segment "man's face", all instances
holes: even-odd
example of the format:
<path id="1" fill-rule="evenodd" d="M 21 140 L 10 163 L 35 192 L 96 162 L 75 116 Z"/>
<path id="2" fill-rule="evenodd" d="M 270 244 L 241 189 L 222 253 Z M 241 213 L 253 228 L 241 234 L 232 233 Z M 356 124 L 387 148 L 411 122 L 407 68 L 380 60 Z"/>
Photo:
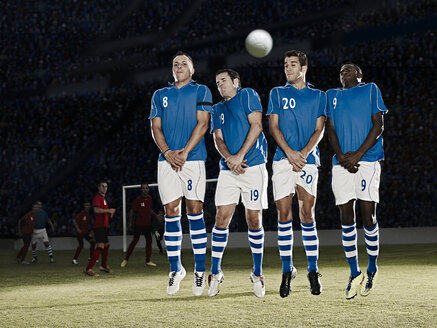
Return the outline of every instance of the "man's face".
<path id="1" fill-rule="evenodd" d="M 192 75 L 194 74 L 194 70 L 193 65 L 191 61 L 188 57 L 184 55 L 176 56 L 173 60 L 173 67 L 172 69 L 173 75 L 175 82 L 186 82 L 187 80 L 191 80 Z"/>
<path id="2" fill-rule="evenodd" d="M 107 191 L 108 187 L 107 183 L 100 183 L 98 187 L 99 194 L 103 196 L 105 196 Z"/>
<path id="3" fill-rule="evenodd" d="M 38 204 L 36 204 L 32 206 L 32 211 L 33 213 L 37 213 L 41 208 L 42 207 Z"/>
<path id="4" fill-rule="evenodd" d="M 141 195 L 144 197 L 148 195 L 149 193 L 149 186 L 147 185 L 141 185 Z"/>
<path id="5" fill-rule="evenodd" d="M 358 80 L 361 76 L 361 75 L 353 64 L 346 64 L 341 67 L 340 74 L 340 81 L 343 86 L 351 84 L 355 84 L 359 82 L 359 80 Z"/>
<path id="6" fill-rule="evenodd" d="M 89 202 L 85 203 L 84 204 L 84 209 L 87 213 L 88 211 L 89 213 L 90 209 L 91 206 Z"/>
<path id="7" fill-rule="evenodd" d="M 299 59 L 297 56 L 292 56 L 288 57 L 285 57 L 284 62 L 284 70 L 286 77 L 287 81 L 291 83 L 294 82 L 300 78 L 304 74 L 306 70 L 306 66 L 302 67 L 300 64 Z"/>
<path id="8" fill-rule="evenodd" d="M 222 97 L 226 99 L 229 98 L 233 97 L 236 93 L 236 92 L 238 85 L 238 79 L 233 80 L 227 72 L 219 73 L 216 77 L 216 84 L 219 92 Z"/>

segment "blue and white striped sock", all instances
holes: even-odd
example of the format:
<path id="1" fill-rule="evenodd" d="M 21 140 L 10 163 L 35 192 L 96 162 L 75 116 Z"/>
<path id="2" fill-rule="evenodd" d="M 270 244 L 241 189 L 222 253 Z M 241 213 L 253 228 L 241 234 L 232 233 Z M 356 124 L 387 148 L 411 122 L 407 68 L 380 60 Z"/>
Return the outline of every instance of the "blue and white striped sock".
<path id="1" fill-rule="evenodd" d="M 282 261 L 282 267 L 283 273 L 291 272 L 293 264 L 292 261 L 293 239 L 292 219 L 288 220 L 290 221 L 282 222 L 278 221 L 278 242 L 279 254 Z"/>
<path id="2" fill-rule="evenodd" d="M 170 217 L 165 215 L 165 228 L 164 239 L 167 252 L 168 259 L 170 263 L 170 271 L 180 271 L 182 267 L 181 260 L 181 253 L 182 233 L 181 224 L 180 222 L 181 216 L 174 216 Z"/>
<path id="3" fill-rule="evenodd" d="M 368 256 L 368 266 L 367 271 L 372 273 L 377 271 L 377 261 L 379 253 L 379 226 L 377 222 L 372 228 L 368 229 L 364 226 L 364 233 L 366 245 L 366 248 Z"/>
<path id="4" fill-rule="evenodd" d="M 203 216 L 203 212 L 197 214 L 187 214 L 189 222 L 190 230 L 190 234 L 195 263 L 195 271 L 200 272 L 205 272 L 206 247 L 207 245 L 207 235 L 204 221 Z"/>
<path id="5" fill-rule="evenodd" d="M 248 238 L 252 254 L 253 260 L 253 273 L 258 276 L 262 275 L 263 248 L 264 240 L 264 230 L 262 226 L 259 230 L 254 230 L 248 229 Z"/>
<path id="6" fill-rule="evenodd" d="M 302 238 L 307 258 L 308 264 L 308 272 L 318 271 L 317 263 L 319 254 L 319 243 L 315 220 L 311 223 L 306 224 L 301 222 L 302 234 Z"/>
<path id="7" fill-rule="evenodd" d="M 357 234 L 356 225 L 355 223 L 351 225 L 342 225 L 342 242 L 346 257 L 350 267 L 351 275 L 355 277 L 359 275 L 361 271 L 358 264 L 357 240 Z"/>
<path id="8" fill-rule="evenodd" d="M 221 270 L 221 262 L 223 254 L 227 244 L 229 233 L 229 228 L 219 228 L 215 226 L 212 231 L 211 254 L 211 262 L 212 260 L 211 269 L 211 274 L 218 274 Z"/>
<path id="9" fill-rule="evenodd" d="M 53 251 L 51 245 L 49 244 L 50 245 L 46 247 L 47 252 L 50 258 L 53 258 Z"/>

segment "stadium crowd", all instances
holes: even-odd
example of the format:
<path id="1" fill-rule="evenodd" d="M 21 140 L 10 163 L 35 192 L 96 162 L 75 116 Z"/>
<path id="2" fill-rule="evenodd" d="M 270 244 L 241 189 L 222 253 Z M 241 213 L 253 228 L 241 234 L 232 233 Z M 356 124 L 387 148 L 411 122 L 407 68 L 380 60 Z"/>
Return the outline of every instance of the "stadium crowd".
<path id="1" fill-rule="evenodd" d="M 110 225 L 111 234 L 121 234 L 121 186 L 142 181 L 155 182 L 157 150 L 150 133 L 148 117 L 152 92 L 164 85 L 151 82 L 140 86 L 127 83 L 101 91 L 80 93 L 49 98 L 45 96 L 17 97 L 3 101 L 5 110 L 0 118 L 0 139 L 2 147 L 0 154 L 0 236 L 8 237 L 16 235 L 16 218 L 12 216 L 26 198 L 47 184 L 72 162 L 88 151 L 94 149 L 76 170 L 58 186 L 43 198 L 44 206 L 55 224 L 55 236 L 67 236 L 73 233 L 71 220 L 80 209 L 83 201 L 92 199 L 98 179 L 104 176 L 110 180 L 107 198 L 117 209 L 116 219 Z M 390 111 L 386 118 L 384 136 L 385 159 L 381 187 L 381 206 L 377 207 L 381 227 L 422 226 L 435 225 L 434 215 L 436 202 L 434 161 L 435 145 L 435 124 L 433 119 L 436 98 L 427 84 L 435 79 L 435 31 L 429 30 L 425 33 L 403 35 L 399 37 L 335 47 L 328 47 L 309 52 L 308 80 L 323 90 L 339 86 L 339 66 L 346 61 L 356 62 L 364 70 L 364 81 L 377 83 Z M 60 1 L 42 2 L 7 1 L 3 21 L 2 40 L 7 40 L 1 55 L 2 80 L 1 89 L 5 95 L 17 94 L 30 89 L 43 89 L 49 86 L 99 77 L 100 72 L 77 76 L 70 74 L 78 65 L 118 59 L 145 50 L 140 47 L 105 56 L 84 57 L 84 51 L 97 39 L 109 30 L 125 2 L 92 0 L 81 6 Z M 289 43 L 306 39 L 326 37 L 340 30 L 348 32 L 371 26 L 404 24 L 424 18 L 432 5 L 432 1 L 383 1 L 383 10 L 348 15 L 338 20 L 274 31 L 275 42 Z M 216 39 L 242 27 L 213 3 L 205 2 L 197 9 L 201 13 L 175 36 L 160 46 L 171 49 L 184 39 Z M 174 22 L 175 13 L 181 13 L 188 1 L 177 2 L 172 13 L 159 1 L 153 1 L 151 6 L 141 5 L 117 33 L 120 39 L 164 30 Z M 330 171 L 332 151 L 325 136 L 320 145 L 322 163 L 316 211 L 318 228 L 338 228 L 340 224 L 331 189 Z M 241 74 L 243 86 L 249 86 L 257 90 L 266 109 L 270 88 L 284 83 L 282 59 L 261 63 L 256 61 L 235 68 Z M 289 19 L 327 9 L 316 0 L 309 6 L 276 9 L 259 7 L 255 10 L 263 16 L 258 17 L 245 10 L 247 27 L 270 21 L 280 13 Z M 244 51 L 236 42 L 224 41 L 192 52 L 194 60 Z M 204 207 L 207 230 L 211 230 L 214 223 L 215 207 L 213 203 L 214 185 L 209 183 Z M 206 167 L 208 177 L 217 177 L 219 156 L 214 148 L 212 137 L 208 134 L 206 141 L 210 150 Z M 264 213 L 265 230 L 276 230 L 276 209 L 270 197 L 270 207 Z M 195 74 L 196 79 L 210 87 L 215 101 L 219 101 L 213 74 Z M 137 70 L 151 65 L 168 66 L 168 58 L 157 58 L 150 63 L 138 63 Z M 275 146 L 269 134 L 266 118 L 264 127 L 269 141 L 270 162 Z M 244 224 L 235 219 L 230 226 L 231 231 L 244 230 Z M 161 207 L 156 189 L 151 189 L 155 209 Z M 332 9 L 339 8 L 349 1 L 325 2 Z M 128 192 L 128 205 L 137 192 Z M 250 1 L 238 1 L 243 8 Z M 223 28 L 215 28 L 219 19 Z"/>

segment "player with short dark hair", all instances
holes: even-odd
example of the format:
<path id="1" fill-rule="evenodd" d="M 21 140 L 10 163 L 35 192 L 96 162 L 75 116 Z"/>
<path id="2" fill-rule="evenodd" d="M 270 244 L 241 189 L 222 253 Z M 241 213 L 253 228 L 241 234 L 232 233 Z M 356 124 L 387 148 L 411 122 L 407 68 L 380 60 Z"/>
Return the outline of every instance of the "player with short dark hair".
<path id="1" fill-rule="evenodd" d="M 154 212 L 151 210 L 152 198 L 149 194 L 149 185 L 143 182 L 140 187 L 141 189 L 141 194 L 136 197 L 132 203 L 131 209 L 129 213 L 129 227 L 134 226 L 134 237 L 129 245 L 125 258 L 121 263 L 121 267 L 125 267 L 142 233 L 146 240 L 146 245 L 145 249 L 146 255 L 145 265 L 154 267 L 157 265 L 151 261 L 152 247 L 152 232 L 153 230 L 151 216 L 156 216 Z M 135 215 L 135 226 L 134 224 L 134 217 Z"/>
<path id="2" fill-rule="evenodd" d="M 78 264 L 78 258 L 82 249 L 84 245 L 83 239 L 88 241 L 90 245 L 90 259 L 95 249 L 95 241 L 94 237 L 93 232 L 89 230 L 91 216 L 90 215 L 90 210 L 91 206 L 90 202 L 85 202 L 83 205 L 83 210 L 76 215 L 75 219 L 73 219 L 73 224 L 76 230 L 76 235 L 78 242 L 78 246 L 71 262 L 76 265 Z"/>
<path id="3" fill-rule="evenodd" d="M 116 210 L 114 208 L 110 208 L 105 197 L 107 192 L 108 186 L 107 181 L 101 180 L 98 185 L 98 193 L 94 196 L 92 204 L 95 216 L 95 219 L 93 229 L 97 246 L 87 266 L 84 270 L 84 273 L 90 276 L 97 276 L 99 275 L 92 270 L 94 265 L 102 254 L 102 265 L 98 268 L 107 274 L 112 272 L 107 265 L 107 261 L 110 244 L 108 238 L 108 234 L 109 218 L 112 218 Z"/>
<path id="4" fill-rule="evenodd" d="M 204 135 L 208 128 L 212 103 L 212 96 L 210 90 L 204 85 L 199 84 L 191 79 L 194 72 L 193 60 L 187 54 L 179 52 L 174 56 L 172 63 L 172 71 L 175 82 L 164 88 L 158 90 L 153 93 L 150 116 L 152 135 L 156 144 L 161 151 L 158 162 L 158 186 L 161 200 L 165 208 L 165 231 L 164 236 L 170 267 L 169 282 L 167 288 L 167 295 L 175 295 L 179 289 L 180 281 L 185 277 L 186 273 L 182 265 L 180 254 L 181 250 L 182 232 L 180 221 L 181 217 L 181 199 L 185 196 L 186 204 L 186 210 L 190 226 L 190 235 L 194 254 L 195 266 L 193 285 L 193 293 L 197 296 L 201 295 L 205 287 L 205 264 L 207 237 L 203 215 L 203 206 L 206 184 L 205 160 L 207 155 L 204 139 Z"/>
<path id="5" fill-rule="evenodd" d="M 379 253 L 379 229 L 376 217 L 376 207 L 379 200 L 379 188 L 381 169 L 380 163 L 384 158 L 382 134 L 384 126 L 383 116 L 388 110 L 384 104 L 380 90 L 375 83 L 362 83 L 362 71 L 356 64 L 349 63 L 342 65 L 340 71 L 340 80 L 343 88 L 327 90 L 327 130 L 330 143 L 334 151 L 332 174 L 332 187 L 336 202 L 340 210 L 340 216 L 342 227 L 342 241 L 345 253 L 351 272 L 346 290 L 346 299 L 352 299 L 359 293 L 363 296 L 367 296 L 374 287 L 378 272 L 377 261 Z M 367 275 L 361 272 L 358 262 L 356 221 L 355 216 L 355 205 L 357 198 L 359 202 L 368 258 Z"/>
<path id="6" fill-rule="evenodd" d="M 26 255 L 31 242 L 32 235 L 34 227 L 36 223 L 36 217 L 38 210 L 39 212 L 39 207 L 38 203 L 33 203 L 32 210 L 27 213 L 21 218 L 19 219 L 18 224 L 18 234 L 23 240 L 23 245 L 16 257 L 17 261 L 22 264 L 31 264 L 25 260 Z"/>
<path id="7" fill-rule="evenodd" d="M 33 256 L 32 263 L 38 262 L 37 252 L 36 249 L 38 240 L 42 240 L 50 259 L 50 263 L 54 263 L 54 259 L 53 252 L 51 245 L 50 245 L 46 228 L 46 225 L 49 224 L 51 228 L 53 233 L 56 232 L 54 226 L 51 220 L 46 211 L 42 209 L 42 202 L 40 201 L 35 202 L 39 208 L 36 219 L 36 223 L 33 230 L 32 237 L 32 254 Z"/>
<path id="8" fill-rule="evenodd" d="M 308 276 L 311 294 L 318 295 L 322 292 L 317 263 L 319 252 L 319 246 L 315 218 L 315 208 L 317 192 L 318 170 L 320 163 L 320 157 L 317 145 L 323 136 L 325 118 L 326 94 L 305 81 L 305 77 L 308 67 L 308 62 L 306 54 L 298 50 L 292 50 L 285 53 L 284 62 L 284 70 L 287 82 L 285 86 L 273 88 L 270 93 L 268 109 L 270 132 L 278 145 L 273 160 L 273 174 L 272 178 L 274 198 L 278 212 L 278 246 L 283 269 L 282 280 L 280 287 L 280 297 L 287 297 L 291 290 L 291 280 L 295 278 L 297 272 L 292 261 L 293 242 L 292 213 L 292 199 L 297 193 L 299 205 L 299 217 L 302 230 L 302 237 L 308 263 Z"/>
<path id="9" fill-rule="evenodd" d="M 208 279 L 209 283 L 208 296 L 215 296 L 219 291 L 219 286 L 224 278 L 221 268 L 221 261 L 227 242 L 229 234 L 229 225 L 236 207 L 241 198 L 246 210 L 246 219 L 248 226 L 248 237 L 253 260 L 253 267 L 250 278 L 253 283 L 253 289 L 256 297 L 265 297 L 265 285 L 262 270 L 264 235 L 262 223 L 262 209 L 267 208 L 267 183 L 268 176 L 266 168 L 267 144 L 265 137 L 262 131 L 262 106 L 258 95 L 255 90 L 248 88 L 242 89 L 238 73 L 230 69 L 217 71 L 216 78 L 216 83 L 223 100 L 213 106 L 212 123 L 211 130 L 213 134 L 216 148 L 222 157 L 220 161 L 220 170 L 215 197 L 215 201 L 217 209 L 215 225 L 212 231 L 212 242 L 211 246 L 212 260 L 211 273 Z"/>

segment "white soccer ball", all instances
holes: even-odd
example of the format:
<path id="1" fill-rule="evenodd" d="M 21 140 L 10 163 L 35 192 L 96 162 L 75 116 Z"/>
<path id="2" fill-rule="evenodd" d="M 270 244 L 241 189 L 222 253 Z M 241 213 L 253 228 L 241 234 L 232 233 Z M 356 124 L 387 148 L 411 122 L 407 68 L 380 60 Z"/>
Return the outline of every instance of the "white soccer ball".
<path id="1" fill-rule="evenodd" d="M 272 48 L 273 44 L 273 40 L 270 34 L 266 31 L 261 29 L 251 31 L 246 38 L 245 43 L 246 48 L 250 55 L 255 56 L 253 57 L 259 58 L 264 57 L 269 54 Z"/>

